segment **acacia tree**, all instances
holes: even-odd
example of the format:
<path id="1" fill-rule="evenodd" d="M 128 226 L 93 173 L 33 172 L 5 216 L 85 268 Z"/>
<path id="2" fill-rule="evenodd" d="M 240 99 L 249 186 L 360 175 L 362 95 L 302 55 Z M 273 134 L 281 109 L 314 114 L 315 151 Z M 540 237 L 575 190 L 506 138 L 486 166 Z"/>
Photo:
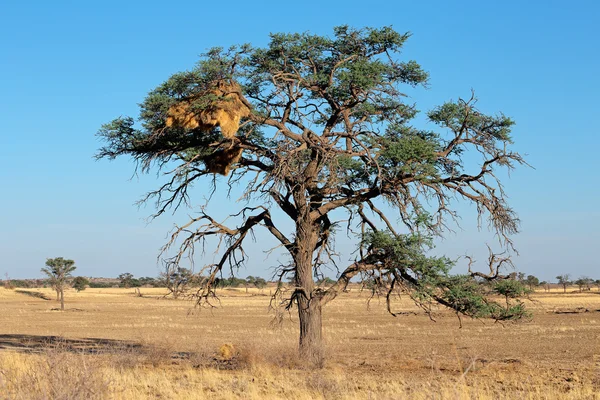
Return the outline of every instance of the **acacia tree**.
<path id="1" fill-rule="evenodd" d="M 538 277 L 532 275 L 528 275 L 526 279 L 525 278 L 525 282 L 529 287 L 529 289 L 533 291 L 535 287 L 539 286 L 540 284 L 539 278 L 536 278 Z"/>
<path id="2" fill-rule="evenodd" d="M 243 188 L 242 203 L 224 223 L 210 213 L 211 202 L 198 206 L 198 215 L 176 228 L 162 252 L 175 251 L 170 261 L 177 263 L 187 256 L 193 260 L 195 246 L 208 244 L 213 236 L 219 239 L 217 262 L 203 267 L 208 276 L 197 296 L 199 303 L 210 304 L 218 274 L 227 267 L 234 271 L 247 261 L 243 245 L 258 227 L 266 229 L 290 256 L 290 263 L 278 269 L 279 280 L 292 276 L 293 287 L 283 305 L 297 308 L 300 326 L 299 354 L 308 362 L 322 363 L 322 307 L 335 298 L 355 277 L 373 280 L 387 290 L 388 310 L 392 312 L 390 298 L 398 291 L 405 291 L 428 312 L 438 303 L 470 317 L 517 318 L 525 314 L 522 306 L 504 307 L 488 299 L 485 285 L 478 284 L 474 278 L 489 280 L 504 278 L 499 268 L 510 263 L 510 257 L 491 254 L 488 273 L 476 272 L 455 276 L 449 274 L 453 263 L 448 258 L 427 256 L 435 237 L 442 235 L 458 217 L 454 207 L 460 198 L 476 206 L 479 225 L 486 219 L 504 247 L 512 249 L 511 235 L 518 231 L 518 219 L 508 204 L 497 173 L 525 163 L 521 156 L 510 149 L 512 120 L 502 114 L 487 115 L 477 109 L 475 97 L 447 102 L 427 113 L 427 118 L 437 130 L 423 130 L 410 123 L 419 111 L 409 102 L 402 88 L 425 86 L 429 76 L 416 61 L 399 61 L 400 50 L 410 35 L 399 33 L 388 27 L 358 30 L 343 26 L 335 28 L 333 37 L 308 34 L 272 34 L 268 47 L 258 48 L 247 45 L 210 49 L 192 70 L 175 74 L 148 94 L 141 106 L 139 124 L 131 117 L 120 117 L 103 126 L 98 134 L 106 143 L 97 154 L 98 158 L 132 157 L 141 171 L 162 170 L 170 176 L 158 189 L 147 194 L 141 201 L 155 201 L 155 217 L 179 207 L 199 205 L 189 196 L 192 185 L 204 185 L 211 190 Z M 243 116 L 237 136 L 223 135 L 218 126 L 210 129 L 199 123 L 184 125 L 173 124 L 173 107 L 192 111 L 199 117 L 232 98 L 209 90 L 222 81 L 250 112 Z M 354 261 L 338 269 L 338 280 L 324 288 L 314 284 L 324 266 L 338 265 L 333 239 L 344 227 L 349 237 L 358 237 Z M 217 178 L 211 166 L 217 156 L 232 148 L 242 150 L 221 173 L 233 172 L 227 180 Z M 274 219 L 271 210 L 275 207 L 283 212 Z M 285 218 L 293 228 L 286 230 Z"/>
<path id="3" fill-rule="evenodd" d="M 566 293 L 566 289 L 571 283 L 570 278 L 570 274 L 562 274 L 564 275 L 559 275 L 556 277 L 558 284 L 562 286 L 563 288 L 564 293 Z"/>
<path id="4" fill-rule="evenodd" d="M 64 288 L 68 283 L 68 279 L 72 276 L 71 274 L 76 268 L 75 261 L 59 257 L 58 258 L 48 259 L 46 261 L 46 267 L 42 268 L 41 271 L 48 276 L 51 284 L 57 293 L 57 301 L 58 299 L 58 295 L 60 295 L 61 310 L 64 310 Z"/>
<path id="5" fill-rule="evenodd" d="M 170 294 L 176 299 L 185 293 L 190 284 L 194 283 L 194 273 L 189 269 L 181 267 L 174 263 L 166 262 L 164 271 L 160 274 Z"/>
<path id="6" fill-rule="evenodd" d="M 79 292 L 85 289 L 90 283 L 88 279 L 84 277 L 80 276 L 73 278 L 72 284 L 71 282 L 73 288 L 77 290 L 77 292 Z"/>
<path id="7" fill-rule="evenodd" d="M 579 278 L 574 282 L 579 288 L 580 293 L 581 292 L 585 290 L 590 290 L 592 283 L 593 285 L 593 281 L 590 277 L 583 276 Z"/>

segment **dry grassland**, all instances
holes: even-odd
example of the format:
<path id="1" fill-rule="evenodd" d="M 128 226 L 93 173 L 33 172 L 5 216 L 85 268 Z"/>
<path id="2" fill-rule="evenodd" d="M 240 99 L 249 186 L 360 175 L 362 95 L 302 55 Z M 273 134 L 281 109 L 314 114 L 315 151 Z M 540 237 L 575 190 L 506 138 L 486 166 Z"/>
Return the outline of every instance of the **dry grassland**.
<path id="1" fill-rule="evenodd" d="M 67 312 L 54 311 L 57 302 L 33 296 L 41 293 L 52 299 L 53 291 L 45 289 L 11 291 L 0 288 L 0 399 L 257 399 L 274 398 L 299 399 L 600 399 L 600 294 L 596 291 L 585 293 L 536 292 L 529 306 L 535 312 L 533 321 L 503 325 L 490 322 L 464 320 L 462 329 L 453 313 L 441 311 L 433 323 L 406 298 L 396 301 L 395 311 L 403 313 L 395 318 L 386 313 L 384 305 L 373 299 L 367 308 L 367 294 L 354 290 L 331 303 L 324 309 L 324 333 L 327 345 L 328 363 L 322 371 L 303 370 L 294 355 L 298 333 L 296 316 L 291 315 L 278 327 L 271 326 L 273 315 L 268 313 L 269 291 L 221 290 L 222 308 L 194 311 L 192 304 L 184 300 L 159 299 L 163 290 L 142 289 L 143 298 L 136 297 L 132 289 L 88 289 L 80 293 L 69 291 L 65 295 Z"/>

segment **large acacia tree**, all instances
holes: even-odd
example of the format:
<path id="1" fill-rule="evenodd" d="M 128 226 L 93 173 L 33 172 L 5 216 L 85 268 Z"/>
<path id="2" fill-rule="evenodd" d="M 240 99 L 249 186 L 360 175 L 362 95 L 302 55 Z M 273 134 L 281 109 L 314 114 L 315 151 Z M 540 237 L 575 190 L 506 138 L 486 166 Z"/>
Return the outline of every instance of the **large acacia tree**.
<path id="1" fill-rule="evenodd" d="M 480 225 L 486 221 L 507 249 L 512 248 L 511 235 L 518 231 L 518 219 L 508 204 L 497 173 L 524 163 L 522 157 L 511 149 L 511 119 L 501 114 L 487 115 L 476 109 L 475 98 L 447 102 L 426 113 L 432 130 L 420 128 L 411 123 L 418 111 L 405 94 L 406 88 L 427 85 L 428 75 L 416 61 L 400 61 L 400 50 L 410 35 L 396 32 L 392 28 L 354 29 L 343 26 L 335 28 L 331 37 L 308 34 L 272 34 L 267 48 L 259 48 L 248 45 L 210 49 L 192 70 L 175 74 L 149 93 L 141 105 L 140 120 L 122 116 L 103 126 L 98 134 L 105 142 L 97 158 L 133 157 L 141 171 L 164 171 L 168 180 L 142 200 L 156 202 L 156 216 L 179 207 L 197 207 L 198 214 L 176 229 L 163 251 L 171 251 L 172 263 L 194 255 L 194 248 L 214 243 L 217 251 L 216 263 L 204 266 L 208 278 L 198 294 L 199 302 L 210 302 L 218 276 L 225 267 L 234 271 L 246 262 L 245 245 L 259 227 L 272 236 L 290 256 L 290 263 L 279 267 L 278 277 L 291 276 L 294 286 L 285 298 L 288 308 L 297 307 L 300 325 L 300 354 L 309 362 L 322 363 L 322 307 L 335 298 L 353 278 L 365 278 L 386 291 L 389 311 L 391 295 L 399 291 L 407 293 L 429 313 L 434 304 L 441 304 L 463 315 L 503 320 L 521 317 L 524 311 L 520 303 L 511 306 L 498 304 L 487 297 L 490 285 L 482 285 L 480 281 L 506 278 L 499 271 L 511 258 L 494 254 L 489 258 L 489 273 L 473 272 L 463 275 L 450 275 L 453 262 L 444 257 L 432 257 L 428 251 L 436 237 L 445 233 L 458 217 L 455 206 L 460 200 L 475 204 Z M 183 102 L 198 113 L 217 103 L 208 88 L 225 81 L 252 112 L 245 116 L 236 137 L 224 138 L 217 126 L 210 131 L 166 123 L 172 107 Z M 243 192 L 239 205 L 224 222 L 211 215 L 212 203 L 199 204 L 199 199 L 190 196 L 192 186 L 213 190 L 234 190 L 241 185 Z M 243 149 L 242 157 L 235 160 L 227 179 L 210 173 L 210 163 L 217 153 L 233 148 Z M 357 240 L 351 264 L 339 265 L 333 237 L 341 232 Z M 326 288 L 315 284 L 326 264 L 338 267 L 337 281 Z"/>

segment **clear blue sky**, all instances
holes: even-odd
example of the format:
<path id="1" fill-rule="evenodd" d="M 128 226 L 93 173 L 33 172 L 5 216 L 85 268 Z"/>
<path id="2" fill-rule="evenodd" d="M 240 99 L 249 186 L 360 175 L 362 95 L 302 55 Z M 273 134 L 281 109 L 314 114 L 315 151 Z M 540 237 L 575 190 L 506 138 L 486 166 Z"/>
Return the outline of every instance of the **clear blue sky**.
<path id="1" fill-rule="evenodd" d="M 182 219 L 166 216 L 148 225 L 145 219 L 152 209 L 137 209 L 132 203 L 159 182 L 154 174 L 131 179 L 132 164 L 126 160 L 95 162 L 92 157 L 100 144 L 94 135 L 101 124 L 121 115 L 137 115 L 137 105 L 149 91 L 174 72 L 191 68 L 200 53 L 212 46 L 250 42 L 256 45 L 266 44 L 269 32 L 309 31 L 328 35 L 334 25 L 347 24 L 358 27 L 392 25 L 396 30 L 413 32 L 404 52 L 406 59 L 415 59 L 431 74 L 430 89 L 413 92 L 421 111 L 453 98 L 468 96 L 472 87 L 480 99 L 479 106 L 486 112 L 502 111 L 518 121 L 514 133 L 517 150 L 530 155 L 526 158 L 536 169 L 519 169 L 505 182 L 511 201 L 522 220 L 522 233 L 514 238 L 521 255 L 516 260 L 518 269 L 550 280 L 561 272 L 600 278 L 597 249 L 600 244 L 598 156 L 600 138 L 597 118 L 600 105 L 600 3 L 592 1 L 415 2 L 394 1 L 212 2 L 184 1 L 173 3 L 149 1 L 108 1 L 96 2 L 3 1 L 0 6 L 0 136 L 3 154 L 0 158 L 0 273 L 16 278 L 38 277 L 46 258 L 60 256 L 76 259 L 79 275 L 114 276 L 122 272 L 153 276 L 157 274 L 156 255 L 173 223 Z M 438 248 L 450 256 L 471 253 L 483 262 L 485 233 L 478 233 L 468 212 L 461 233 L 449 236 Z M 249 268 L 240 275 L 267 275 L 265 267 L 273 263 L 256 250 Z"/>

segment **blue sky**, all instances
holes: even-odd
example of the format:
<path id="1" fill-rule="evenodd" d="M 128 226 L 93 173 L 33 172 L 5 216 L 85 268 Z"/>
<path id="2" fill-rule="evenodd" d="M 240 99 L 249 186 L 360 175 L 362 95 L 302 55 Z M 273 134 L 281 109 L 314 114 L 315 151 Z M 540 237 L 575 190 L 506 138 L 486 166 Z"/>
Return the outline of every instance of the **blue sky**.
<path id="1" fill-rule="evenodd" d="M 415 59 L 431 74 L 430 89 L 410 92 L 422 111 L 450 99 L 468 96 L 472 87 L 480 99 L 479 107 L 486 112 L 502 111 L 516 120 L 515 146 L 536 169 L 518 169 L 505 181 L 511 204 L 522 218 L 522 233 L 514 238 L 521 255 L 515 259 L 518 269 L 550 280 L 560 272 L 600 278 L 596 251 L 599 241 L 600 212 L 597 206 L 600 195 L 596 150 L 600 147 L 599 127 L 595 120 L 600 104 L 600 29 L 597 23 L 600 7 L 595 1 L 414 2 L 392 1 L 217 2 L 121 2 L 3 1 L 0 6 L 0 141 L 3 150 L 0 159 L 0 250 L 3 254 L 0 271 L 14 278 L 38 277 L 46 258 L 60 256 L 76 259 L 79 275 L 114 276 L 126 271 L 145 276 L 157 275 L 156 255 L 174 222 L 182 222 L 181 216 L 166 216 L 149 224 L 146 219 L 152 210 L 133 206 L 142 194 L 161 182 L 155 175 L 132 177 L 133 164 L 126 160 L 94 162 L 93 155 L 101 144 L 94 135 L 101 124 L 121 115 L 137 115 L 137 105 L 149 91 L 175 72 L 191 68 L 203 51 L 212 46 L 247 42 L 264 46 L 270 32 L 308 31 L 328 35 L 334 25 L 347 24 L 358 27 L 392 25 L 396 30 L 414 33 L 404 50 L 405 59 Z M 440 243 L 438 250 L 452 256 L 468 253 L 483 261 L 487 234 L 477 231 L 471 211 L 466 210 L 461 230 Z M 278 260 L 265 258 L 256 245 L 249 266 L 241 275 L 268 275 L 265 268 Z M 196 188 L 200 197 L 205 188 Z"/>

